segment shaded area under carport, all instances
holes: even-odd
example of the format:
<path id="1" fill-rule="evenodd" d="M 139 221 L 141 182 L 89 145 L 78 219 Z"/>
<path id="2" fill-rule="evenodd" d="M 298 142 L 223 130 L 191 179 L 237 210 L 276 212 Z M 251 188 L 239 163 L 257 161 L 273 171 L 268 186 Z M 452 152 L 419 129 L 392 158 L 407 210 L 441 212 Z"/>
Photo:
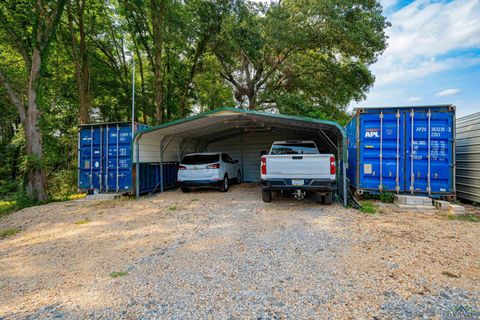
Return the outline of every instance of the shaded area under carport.
<path id="1" fill-rule="evenodd" d="M 162 168 L 164 161 L 180 161 L 184 155 L 192 152 L 221 151 L 235 154 L 239 157 L 243 175 L 250 182 L 257 182 L 259 178 L 260 156 L 262 151 L 268 151 L 267 147 L 275 140 L 286 140 L 290 139 L 315 140 L 321 152 L 336 154 L 337 161 L 337 180 L 338 188 L 337 193 L 346 207 L 348 196 L 346 176 L 347 146 L 345 130 L 338 123 L 331 121 L 302 117 L 231 108 L 224 108 L 203 113 L 187 118 L 178 120 L 137 132 L 132 142 L 134 163 L 159 163 Z M 140 177 L 139 166 L 136 165 L 136 185 L 139 185 Z M 161 179 L 160 191 L 163 191 L 163 179 Z M 140 188 L 136 188 L 138 197 Z"/>

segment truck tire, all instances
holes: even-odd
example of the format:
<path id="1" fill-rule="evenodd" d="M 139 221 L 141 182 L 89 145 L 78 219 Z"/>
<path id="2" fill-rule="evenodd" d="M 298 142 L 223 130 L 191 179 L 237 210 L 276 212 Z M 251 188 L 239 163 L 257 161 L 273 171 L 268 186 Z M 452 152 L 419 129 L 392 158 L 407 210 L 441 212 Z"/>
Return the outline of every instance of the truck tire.
<path id="1" fill-rule="evenodd" d="M 188 193 L 192 190 L 189 188 L 185 187 L 181 187 L 181 191 L 184 193 Z"/>
<path id="2" fill-rule="evenodd" d="M 227 192 L 229 188 L 229 182 L 228 177 L 226 174 L 219 189 L 222 192 Z"/>
<path id="3" fill-rule="evenodd" d="M 271 202 L 272 196 L 272 195 L 271 191 L 267 190 L 262 190 L 262 198 L 263 202 L 267 203 Z"/>
<path id="4" fill-rule="evenodd" d="M 328 192 L 324 197 L 323 195 L 323 203 L 326 205 L 331 205 L 333 201 L 333 194 L 332 192 Z"/>

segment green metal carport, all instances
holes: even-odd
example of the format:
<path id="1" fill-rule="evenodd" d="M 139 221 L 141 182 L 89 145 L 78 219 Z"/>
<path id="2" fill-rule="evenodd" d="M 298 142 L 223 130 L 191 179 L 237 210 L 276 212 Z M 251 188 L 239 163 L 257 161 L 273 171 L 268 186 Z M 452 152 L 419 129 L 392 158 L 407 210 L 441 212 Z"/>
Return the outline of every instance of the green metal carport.
<path id="1" fill-rule="evenodd" d="M 140 183 L 140 171 L 137 163 L 159 163 L 162 168 L 164 161 L 181 161 L 184 155 L 194 152 L 220 151 L 228 153 L 239 160 L 245 182 L 259 182 L 260 158 L 262 152 L 268 151 L 272 141 L 292 139 L 315 140 L 322 152 L 335 154 L 337 159 L 337 180 L 338 188 L 337 193 L 346 207 L 348 196 L 346 172 L 347 150 L 347 140 L 344 128 L 336 122 L 325 120 L 232 108 L 221 108 L 147 129 L 136 133 L 132 142 L 134 164 L 136 168 L 136 186 Z M 160 191 L 163 191 L 163 179 L 161 179 Z M 135 188 L 139 197 L 139 188 Z"/>

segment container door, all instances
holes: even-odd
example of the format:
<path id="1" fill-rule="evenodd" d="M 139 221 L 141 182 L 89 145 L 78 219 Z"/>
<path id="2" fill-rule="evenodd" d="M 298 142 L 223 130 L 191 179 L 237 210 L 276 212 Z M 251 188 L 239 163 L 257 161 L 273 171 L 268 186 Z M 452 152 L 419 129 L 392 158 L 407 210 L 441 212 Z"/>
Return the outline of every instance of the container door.
<path id="1" fill-rule="evenodd" d="M 453 118 L 451 113 L 445 112 L 432 112 L 429 110 L 411 110 L 406 115 L 407 119 L 406 146 L 407 161 L 406 186 L 412 193 L 439 193 L 452 192 L 453 148 Z"/>
<path id="2" fill-rule="evenodd" d="M 382 191 L 398 192 L 402 191 L 404 172 L 403 160 L 404 150 L 402 142 L 404 133 L 404 118 L 398 110 L 392 110 L 387 112 L 371 113 L 366 113 L 361 115 L 360 127 L 359 172 L 361 188 Z"/>
<path id="3" fill-rule="evenodd" d="M 105 155 L 105 160 L 106 168 L 104 172 L 107 181 L 105 191 L 114 192 L 119 192 L 131 189 L 131 158 L 130 149 L 131 137 L 131 126 L 124 126 L 116 125 L 108 127 L 108 140 L 108 151 Z"/>
<path id="4" fill-rule="evenodd" d="M 82 189 L 100 189 L 102 180 L 101 173 L 102 169 L 101 156 L 101 149 L 103 140 L 101 136 L 101 128 L 97 127 L 92 127 L 88 128 L 85 128 L 80 131 L 79 174 L 79 187 Z"/>

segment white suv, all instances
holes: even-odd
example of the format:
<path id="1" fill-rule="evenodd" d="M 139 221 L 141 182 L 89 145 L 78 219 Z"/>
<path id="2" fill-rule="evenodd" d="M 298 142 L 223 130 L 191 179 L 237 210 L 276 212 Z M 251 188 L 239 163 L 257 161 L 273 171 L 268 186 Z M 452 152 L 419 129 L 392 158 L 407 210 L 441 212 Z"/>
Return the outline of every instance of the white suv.
<path id="1" fill-rule="evenodd" d="M 183 192 L 190 192 L 192 187 L 215 187 L 224 192 L 228 192 L 230 180 L 231 181 L 241 182 L 241 172 L 239 168 L 238 160 L 233 160 L 227 153 L 193 153 L 185 156 L 180 164 L 178 174 L 178 182 Z"/>

